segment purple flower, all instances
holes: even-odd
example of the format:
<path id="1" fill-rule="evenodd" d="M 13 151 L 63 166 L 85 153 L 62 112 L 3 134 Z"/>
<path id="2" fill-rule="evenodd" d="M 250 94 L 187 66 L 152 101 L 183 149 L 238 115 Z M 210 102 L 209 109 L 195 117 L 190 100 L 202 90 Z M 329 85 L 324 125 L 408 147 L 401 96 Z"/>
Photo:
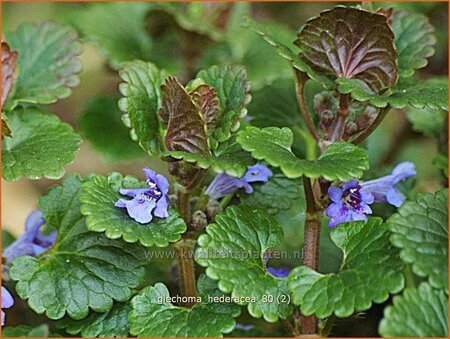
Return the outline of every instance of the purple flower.
<path id="1" fill-rule="evenodd" d="M 7 309 L 13 306 L 14 302 L 13 298 L 9 291 L 5 288 L 2 285 L 1 290 L 1 309 L 2 307 L 1 316 L 1 326 L 3 326 L 5 322 L 5 314 L 3 310 L 3 309 Z"/>
<path id="2" fill-rule="evenodd" d="M 249 331 L 253 329 L 255 326 L 251 324 L 247 325 L 242 324 L 238 323 L 237 322 L 234 329 L 237 330 Z"/>
<path id="3" fill-rule="evenodd" d="M 116 207 L 122 208 L 126 208 L 129 216 L 139 223 L 144 224 L 150 223 L 154 216 L 161 218 L 168 218 L 168 207 L 170 203 L 167 196 L 169 188 L 169 183 L 164 176 L 153 171 L 148 168 L 143 169 L 148 187 L 147 188 L 131 189 L 120 189 L 120 193 L 123 195 L 128 195 L 134 199 L 129 200 L 120 198 L 115 204 Z"/>
<path id="4" fill-rule="evenodd" d="M 416 175 L 415 165 L 410 162 L 402 162 L 393 169 L 392 174 L 373 180 L 361 183 L 361 188 L 362 188 L 370 192 L 373 196 L 375 202 L 387 202 L 396 207 L 400 207 L 406 199 L 396 186 L 396 184 L 408 178 Z"/>
<path id="5" fill-rule="evenodd" d="M 6 258 L 9 263 L 17 257 L 25 255 L 36 256 L 45 251 L 53 245 L 56 240 L 57 232 L 55 231 L 48 235 L 44 235 L 39 229 L 45 224 L 45 221 L 40 210 L 34 210 L 28 217 L 25 223 L 25 233 L 4 250 L 2 255 Z"/>
<path id="6" fill-rule="evenodd" d="M 367 214 L 371 214 L 372 210 L 368 205 L 374 202 L 374 198 L 368 190 L 363 189 L 357 180 L 353 179 L 348 182 L 343 183 L 341 188 L 334 186 L 330 186 L 328 190 L 328 194 L 331 200 L 331 204 L 326 208 L 326 215 L 330 217 L 328 227 L 334 227 L 341 223 L 346 222 L 361 220 L 367 221 Z"/>
<path id="7" fill-rule="evenodd" d="M 288 276 L 290 272 L 290 270 L 286 268 L 275 268 L 267 265 L 267 264 L 270 259 L 270 256 L 267 252 L 264 256 L 264 260 L 266 264 L 266 271 L 272 275 L 273 276 L 279 278 L 284 278 Z"/>
<path id="8" fill-rule="evenodd" d="M 207 189 L 205 193 L 213 199 L 218 199 L 236 191 L 242 187 L 248 195 L 254 191 L 250 183 L 255 182 L 267 182 L 273 174 L 271 170 L 267 166 L 258 164 L 252 166 L 248 166 L 248 170 L 247 171 L 242 178 L 233 177 L 225 173 L 218 174 L 210 184 Z"/>

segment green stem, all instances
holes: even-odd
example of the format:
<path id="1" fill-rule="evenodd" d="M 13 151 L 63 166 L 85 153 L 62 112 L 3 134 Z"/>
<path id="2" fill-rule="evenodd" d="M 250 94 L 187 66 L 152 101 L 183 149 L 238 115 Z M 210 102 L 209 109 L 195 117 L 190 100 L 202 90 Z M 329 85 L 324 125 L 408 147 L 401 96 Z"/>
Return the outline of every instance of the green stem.
<path id="1" fill-rule="evenodd" d="M 231 201 L 235 195 L 235 193 L 234 192 L 227 195 L 221 200 L 220 205 L 223 211 L 226 208 Z"/>
<path id="2" fill-rule="evenodd" d="M 180 280 L 180 291 L 183 296 L 190 297 L 197 297 L 196 280 L 195 271 L 193 259 L 194 255 L 194 250 L 196 241 L 192 239 L 184 239 L 174 245 L 177 255 L 177 261 L 179 270 Z M 183 306 L 189 307 L 193 306 L 193 303 L 187 302 Z"/>

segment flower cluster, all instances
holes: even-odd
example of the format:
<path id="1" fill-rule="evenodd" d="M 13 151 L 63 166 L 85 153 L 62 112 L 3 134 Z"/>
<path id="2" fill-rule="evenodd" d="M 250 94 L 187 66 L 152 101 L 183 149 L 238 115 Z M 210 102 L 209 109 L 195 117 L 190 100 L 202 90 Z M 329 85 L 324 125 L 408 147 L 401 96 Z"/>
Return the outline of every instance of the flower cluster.
<path id="1" fill-rule="evenodd" d="M 167 179 L 162 175 L 155 172 L 148 168 L 143 169 L 148 187 L 136 189 L 120 189 L 120 194 L 132 197 L 131 200 L 120 198 L 115 204 L 116 207 L 122 208 L 126 208 L 128 215 L 139 223 L 146 224 L 152 221 L 153 217 L 166 218 L 168 217 L 168 209 L 170 202 L 168 197 L 169 183 Z"/>
<path id="2" fill-rule="evenodd" d="M 271 170 L 267 166 L 258 164 L 252 166 L 248 166 L 248 170 L 247 171 L 242 178 L 233 177 L 225 173 L 218 174 L 210 184 L 205 192 L 209 197 L 213 199 L 217 199 L 221 198 L 242 188 L 248 194 L 252 193 L 253 189 L 250 183 L 257 182 L 267 182 L 273 174 Z"/>
<path id="3" fill-rule="evenodd" d="M 53 245 L 56 240 L 57 232 L 55 231 L 46 236 L 39 229 L 46 223 L 40 210 L 34 210 L 28 217 L 25 223 L 25 233 L 21 236 L 3 251 L 2 256 L 6 258 L 7 262 L 12 262 L 17 257 L 25 255 L 36 256 L 45 251 Z"/>
<path id="4" fill-rule="evenodd" d="M 328 190 L 328 194 L 331 201 L 330 205 L 326 208 L 326 215 L 330 217 L 329 227 L 335 227 L 341 223 L 346 222 L 362 220 L 367 221 L 367 215 L 372 213 L 370 206 L 373 202 L 386 202 L 397 207 L 401 206 L 404 202 L 405 198 L 396 186 L 400 182 L 408 178 L 416 175 L 415 165 L 410 162 L 403 162 L 396 166 L 391 174 L 377 179 L 365 182 L 360 182 L 354 179 L 342 184 L 342 187 L 330 186 Z"/>

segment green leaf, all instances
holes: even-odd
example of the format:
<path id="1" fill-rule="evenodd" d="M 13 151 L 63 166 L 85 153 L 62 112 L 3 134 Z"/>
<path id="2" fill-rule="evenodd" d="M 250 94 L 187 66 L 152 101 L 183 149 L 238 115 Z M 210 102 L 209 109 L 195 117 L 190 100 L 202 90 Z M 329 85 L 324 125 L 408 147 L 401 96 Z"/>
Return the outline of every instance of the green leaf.
<path id="1" fill-rule="evenodd" d="M 211 282 L 206 276 L 202 275 L 199 279 L 198 285 L 200 302 L 189 308 L 175 306 L 166 299 L 171 297 L 168 289 L 164 284 L 160 283 L 147 287 L 132 299 L 132 311 L 130 312 L 129 319 L 131 323 L 131 334 L 140 337 L 222 337 L 222 334 L 231 332 L 235 326 L 235 322 L 234 318 L 240 314 L 240 309 L 232 303 L 209 302 L 208 298 L 220 297 L 222 295 L 219 291 L 211 289 Z M 174 298 L 179 296 L 171 296 Z"/>
<path id="2" fill-rule="evenodd" d="M 411 108 L 408 109 L 408 119 L 411 123 L 414 130 L 423 134 L 429 137 L 437 138 L 441 135 L 446 119 L 447 113 L 440 110 L 436 110 L 428 107 L 421 108 L 423 109 Z"/>
<path id="3" fill-rule="evenodd" d="M 335 87 L 333 80 L 327 76 L 322 75 L 315 72 L 311 66 L 307 63 L 300 59 L 292 49 L 279 41 L 274 36 L 274 34 L 268 31 L 266 26 L 254 20 L 249 17 L 245 17 L 243 25 L 259 34 L 272 46 L 277 49 L 279 55 L 286 59 L 291 65 L 293 67 L 307 74 L 309 78 L 316 80 L 320 83 L 326 88 L 330 89 Z"/>
<path id="4" fill-rule="evenodd" d="M 389 232 L 386 224 L 379 218 L 371 218 L 367 223 L 361 221 L 357 222 L 340 224 L 336 229 L 332 230 L 331 237 L 333 241 L 344 253 L 344 260 L 341 266 L 341 271 L 336 274 L 321 274 L 306 266 L 300 266 L 293 270 L 289 277 L 289 288 L 292 294 L 293 303 L 299 306 L 303 315 L 314 315 L 320 318 L 326 318 L 334 313 L 338 317 L 348 317 L 354 313 L 370 309 L 372 302 L 381 303 L 389 298 L 389 293 L 397 293 L 404 287 L 404 279 L 402 273 L 403 264 L 398 257 L 398 251 L 389 243 Z"/>
<path id="5" fill-rule="evenodd" d="M 283 174 L 274 174 L 267 183 L 259 183 L 251 184 L 254 190 L 251 194 L 239 193 L 241 204 L 267 211 L 270 214 L 276 214 L 282 210 L 289 210 L 292 206 L 295 200 L 303 196 L 303 188 L 300 180 L 294 180 L 286 178 Z"/>
<path id="6" fill-rule="evenodd" d="M 165 83 L 161 88 L 163 96 L 161 111 L 159 113 L 163 121 L 167 123 L 167 130 L 165 138 L 165 145 L 169 151 L 184 151 L 190 153 L 209 154 L 209 150 L 205 118 L 202 113 L 186 91 L 176 78 L 170 76 L 166 79 Z"/>
<path id="7" fill-rule="evenodd" d="M 274 167 L 280 167 L 284 174 L 289 178 L 297 178 L 303 175 L 312 178 L 323 177 L 329 181 L 336 180 L 347 181 L 353 178 L 360 178 L 369 167 L 367 155 L 365 151 L 347 142 L 339 142 L 331 144 L 320 156 L 317 160 L 311 161 L 299 159 L 292 153 L 291 148 L 293 140 L 293 134 L 289 128 L 281 128 L 269 127 L 261 129 L 250 126 L 238 133 L 237 140 L 245 150 L 249 151 L 255 159 L 264 160 Z"/>
<path id="8" fill-rule="evenodd" d="M 448 337 L 448 296 L 441 290 L 432 289 L 427 283 L 423 283 L 416 289 L 408 288 L 400 295 L 394 297 L 393 304 L 387 307 L 384 312 L 384 319 L 380 322 L 379 329 L 379 333 L 384 337 Z"/>
<path id="9" fill-rule="evenodd" d="M 222 113 L 218 120 L 217 126 L 210 138 L 211 146 L 213 149 L 217 148 L 218 144 L 227 140 L 231 137 L 231 133 L 239 129 L 240 121 L 247 113 L 246 105 L 252 100 L 249 94 L 250 84 L 247 80 L 247 73 L 244 67 L 233 65 L 226 66 L 213 66 L 205 70 L 201 70 L 196 77 L 201 79 L 209 86 L 214 88 L 219 98 L 220 106 Z"/>
<path id="10" fill-rule="evenodd" d="M 28 23 L 21 24 L 15 32 L 5 34 L 12 49 L 19 52 L 18 64 L 20 69 L 13 99 L 18 102 L 44 104 L 48 104 L 69 96 L 72 88 L 78 85 L 79 81 L 77 74 L 81 72 L 82 67 L 81 62 L 78 58 L 82 51 L 82 46 L 78 39 L 77 33 L 72 28 L 49 22 L 45 22 L 39 25 Z"/>
<path id="11" fill-rule="evenodd" d="M 58 230 L 58 237 L 55 244 L 48 250 L 37 257 L 24 256 L 16 258 L 13 262 L 10 270 L 11 278 L 17 282 L 16 291 L 21 298 L 28 301 L 29 307 L 39 314 L 44 314 L 51 319 L 60 319 L 66 314 L 75 319 L 82 319 L 86 317 L 91 309 L 97 312 L 107 312 L 113 305 L 113 300 L 124 301 L 131 299 L 132 289 L 137 288 L 144 278 L 144 267 L 148 262 L 148 253 L 142 246 L 127 244 L 119 240 L 111 240 L 99 234 L 87 231 L 85 220 L 80 212 L 80 204 L 79 199 L 83 182 L 75 174 L 65 179 L 62 186 L 55 186 L 49 190 L 47 194 L 41 197 L 39 205 L 48 226 Z"/>
<path id="12" fill-rule="evenodd" d="M 397 79 L 397 55 L 394 45 L 394 35 L 384 15 L 373 13 L 355 8 L 340 6 L 323 12 L 318 16 L 307 21 L 306 25 L 302 27 L 298 34 L 295 43 L 300 49 L 300 59 L 318 73 L 333 78 L 355 78 L 364 82 L 374 93 L 378 93 L 382 90 L 393 86 Z"/>
<path id="13" fill-rule="evenodd" d="M 238 298 L 251 297 L 253 301 L 240 300 L 239 305 L 248 305 L 248 311 L 253 317 L 260 318 L 262 315 L 267 322 L 276 322 L 279 318 L 285 319 L 292 313 L 292 306 L 287 302 L 283 302 L 288 295 L 287 286 L 287 279 L 280 279 L 273 276 L 266 271 L 264 255 L 267 250 L 280 244 L 283 239 L 283 233 L 281 228 L 274 219 L 263 211 L 247 206 L 229 206 L 225 212 L 216 216 L 215 223 L 208 225 L 205 233 L 198 238 L 199 247 L 196 253 L 196 261 L 202 266 L 206 267 L 206 274 L 211 278 L 219 281 L 219 288 L 226 293 Z M 265 300 L 264 296 L 271 296 L 274 300 Z"/>
<path id="14" fill-rule="evenodd" d="M 107 176 L 96 175 L 92 176 L 91 180 L 85 182 L 83 186 L 83 192 L 80 199 L 82 203 L 81 211 L 86 217 L 87 226 L 89 230 L 97 232 L 105 232 L 106 237 L 113 239 L 123 238 L 127 242 L 133 243 L 138 241 L 145 246 L 149 247 L 152 246 L 165 247 L 171 242 L 175 242 L 181 238 L 181 234 L 186 231 L 186 225 L 174 208 L 169 208 L 169 218 L 155 218 L 148 224 L 141 224 L 129 217 L 125 209 L 115 207 L 114 204 L 122 197 L 119 192 L 120 188 L 139 188 L 146 187 L 146 183 L 130 176 L 123 177 L 118 173 L 112 173 Z"/>
<path id="15" fill-rule="evenodd" d="M 399 75 L 402 77 L 408 77 L 414 74 L 414 70 L 427 66 L 427 58 L 433 55 L 435 50 L 436 39 L 434 35 L 434 29 L 426 16 L 406 11 L 394 11 L 392 18 L 392 26 L 395 38 L 395 44 L 398 56 L 398 61 Z"/>
<path id="16" fill-rule="evenodd" d="M 160 132 L 160 124 L 157 112 L 161 106 L 162 94 L 160 88 L 163 83 L 166 76 L 165 72 L 157 68 L 154 64 L 141 61 L 123 62 L 119 75 L 124 82 L 120 84 L 119 89 L 123 97 L 119 102 L 119 107 L 124 114 L 122 118 L 125 125 L 131 129 L 131 135 L 147 153 L 153 156 L 158 156 L 162 153 L 163 144 Z"/>
<path id="17" fill-rule="evenodd" d="M 130 326 L 128 319 L 128 314 L 131 308 L 130 303 L 116 303 L 110 310 L 104 313 L 99 313 L 91 312 L 86 318 L 77 321 L 69 318 L 65 318 L 56 325 L 61 328 L 65 328 L 66 332 L 72 335 L 82 334 L 80 336 L 89 338 L 98 337 L 116 338 L 117 337 L 128 337 Z"/>
<path id="18" fill-rule="evenodd" d="M 5 338 L 34 337 L 38 338 L 51 337 L 58 337 L 61 335 L 55 334 L 51 334 L 49 330 L 48 325 L 44 324 L 36 327 L 32 327 L 27 325 L 21 325 L 14 327 L 6 327 L 2 329 L 2 337 Z"/>
<path id="19" fill-rule="evenodd" d="M 145 21 L 148 11 L 151 7 L 151 4 L 145 3 L 131 3 L 115 2 L 111 3 L 93 3 L 81 10 L 75 11 L 72 22 L 88 40 L 98 44 L 101 51 L 111 63 L 114 68 L 118 68 L 121 62 L 125 61 L 140 60 L 149 60 L 152 44 L 151 38 L 145 29 Z"/>
<path id="20" fill-rule="evenodd" d="M 106 159 L 110 161 L 121 161 L 135 159 L 145 155 L 141 148 L 131 139 L 128 130 L 121 121 L 121 113 L 117 105 L 119 97 L 99 97 L 90 102 L 82 114 L 79 118 L 79 127 L 84 138 L 88 140 L 99 153 Z"/>
<path id="21" fill-rule="evenodd" d="M 390 94 L 381 95 L 371 94 L 363 82 L 357 79 L 350 79 L 340 78 L 335 81 L 339 84 L 339 92 L 344 93 L 351 93 L 352 97 L 359 101 L 368 101 L 373 105 L 377 107 L 386 107 L 388 104 L 395 108 L 403 108 L 407 106 L 411 106 L 417 108 L 429 107 L 436 110 L 448 110 L 448 78 L 434 78 L 427 80 L 421 80 L 410 86 L 398 86 L 392 90 Z"/>
<path id="22" fill-rule="evenodd" d="M 182 159 L 185 161 L 195 163 L 198 167 L 206 169 L 211 168 L 218 173 L 223 172 L 235 177 L 242 177 L 246 172 L 248 166 L 254 164 L 255 162 L 250 153 L 244 151 L 234 138 L 233 138 L 220 144 L 216 150 L 214 150 L 212 155 L 202 155 L 197 153 L 179 152 L 181 151 L 170 152 L 171 156 L 177 159 Z"/>
<path id="23" fill-rule="evenodd" d="M 58 117 L 45 113 L 38 108 L 32 107 L 18 107 L 7 115 L 8 123 L 12 132 L 12 137 L 4 137 L 2 145 L 2 175 L 5 180 L 16 180 L 23 176 L 32 179 L 43 177 L 54 179 L 61 177 L 64 173 L 64 166 L 70 163 L 74 160 L 74 153 L 78 150 L 81 140 L 79 136 L 75 134 L 71 126 L 60 121 Z"/>
<path id="24" fill-rule="evenodd" d="M 434 194 L 420 194 L 417 198 L 417 202 L 407 202 L 401 206 L 397 213 L 390 217 L 388 221 L 389 228 L 393 233 L 391 240 L 392 244 L 401 249 L 400 256 L 405 263 L 412 264 L 412 269 L 414 273 L 422 277 L 428 277 L 431 285 L 438 288 L 448 288 L 448 191 L 444 189 Z"/>
<path id="25" fill-rule="evenodd" d="M 7 43 L 2 41 L 1 44 L 1 50 L 2 80 L 2 88 L 1 105 L 1 109 L 3 112 L 3 107 L 5 103 L 8 96 L 13 89 L 16 78 L 17 59 L 18 53 L 12 50 Z M 3 119 L 2 121 L 2 127 L 3 125 Z M 2 135 L 4 134 L 2 131 Z"/>

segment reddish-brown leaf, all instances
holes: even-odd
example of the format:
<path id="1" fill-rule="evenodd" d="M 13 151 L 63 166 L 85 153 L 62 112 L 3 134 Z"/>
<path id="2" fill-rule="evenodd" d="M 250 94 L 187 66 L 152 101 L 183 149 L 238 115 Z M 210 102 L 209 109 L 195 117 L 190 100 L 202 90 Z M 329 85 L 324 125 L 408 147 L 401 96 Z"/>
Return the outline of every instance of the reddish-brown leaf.
<path id="1" fill-rule="evenodd" d="M 371 90 L 377 93 L 394 85 L 397 79 L 397 53 L 394 46 L 394 35 L 388 23 L 385 15 L 370 12 L 353 8 L 338 7 L 322 12 L 319 17 L 309 20 L 298 34 L 296 43 L 300 48 L 300 58 L 318 73 L 334 77 L 355 78 L 360 79 L 369 86 Z"/>
<path id="2" fill-rule="evenodd" d="M 206 129 L 206 124 L 203 116 L 196 105 L 191 99 L 189 95 L 174 77 L 168 77 L 165 83 L 162 87 L 163 96 L 162 107 L 160 113 L 161 119 L 167 123 L 167 133 L 165 139 L 166 148 L 170 151 L 184 151 L 194 153 L 208 154 L 209 150 Z"/>
<path id="3" fill-rule="evenodd" d="M 2 89 L 1 106 L 2 110 L 7 97 L 11 90 L 15 80 L 16 61 L 17 59 L 18 53 L 11 50 L 8 44 L 2 41 L 1 44 L 1 56 L 2 78 Z"/>
<path id="4" fill-rule="evenodd" d="M 218 97 L 215 89 L 205 84 L 199 86 L 193 90 L 190 94 L 191 98 L 197 105 L 204 117 L 206 121 L 207 126 L 208 134 L 212 132 L 216 126 L 221 114 L 219 98 Z"/>

